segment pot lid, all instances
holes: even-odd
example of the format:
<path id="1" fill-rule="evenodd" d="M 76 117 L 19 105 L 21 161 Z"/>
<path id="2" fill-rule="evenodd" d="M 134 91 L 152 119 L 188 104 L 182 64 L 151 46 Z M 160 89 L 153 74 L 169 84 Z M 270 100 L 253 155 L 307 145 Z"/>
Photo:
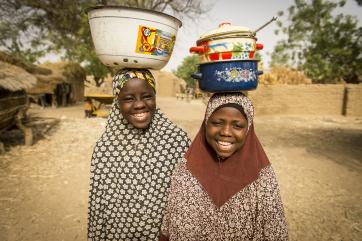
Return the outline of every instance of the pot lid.
<path id="1" fill-rule="evenodd" d="M 240 26 L 231 25 L 231 23 L 225 22 L 218 25 L 220 26 L 216 29 L 211 30 L 200 36 L 199 40 L 197 42 L 201 41 L 215 38 L 232 36 L 235 37 L 239 37 L 243 36 L 255 38 L 255 33 L 250 30 L 250 29 L 246 27 Z"/>

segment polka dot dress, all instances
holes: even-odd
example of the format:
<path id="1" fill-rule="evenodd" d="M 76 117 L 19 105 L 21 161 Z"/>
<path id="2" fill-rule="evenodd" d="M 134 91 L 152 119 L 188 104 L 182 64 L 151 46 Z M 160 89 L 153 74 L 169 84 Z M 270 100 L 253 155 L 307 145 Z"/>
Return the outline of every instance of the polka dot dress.
<path id="1" fill-rule="evenodd" d="M 95 146 L 91 163 L 91 182 L 88 217 L 88 240 L 148 240 L 158 240 L 159 232 L 166 204 L 168 191 L 172 172 L 177 162 L 181 160 L 190 143 L 186 133 L 179 128 L 164 116 L 159 109 L 156 110 L 149 128 L 144 130 L 135 128 L 122 117 L 118 105 L 114 104 L 105 131 Z"/>

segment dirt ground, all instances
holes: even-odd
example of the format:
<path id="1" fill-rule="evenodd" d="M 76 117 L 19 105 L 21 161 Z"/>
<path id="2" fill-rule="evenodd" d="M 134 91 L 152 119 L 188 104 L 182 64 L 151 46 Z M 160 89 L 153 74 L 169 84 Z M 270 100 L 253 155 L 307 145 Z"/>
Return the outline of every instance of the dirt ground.
<path id="1" fill-rule="evenodd" d="M 255 116 L 255 127 L 257 134 L 262 143 L 277 174 L 284 203 L 289 230 L 290 240 L 306 241 L 317 240 L 362 240 L 362 118 L 301 116 Z M 20 144 L 21 134 L 17 131 L 11 131 L 0 136 L 8 151 L 0 157 L 0 240 L 9 241 L 22 240 L 31 241 L 86 240 L 86 224 L 90 158 L 94 144 L 104 129 L 106 120 L 97 118 L 87 119 L 83 118 L 82 105 L 64 108 L 52 109 L 31 109 L 31 117 L 46 120 L 37 125 L 37 141 L 31 148 Z M 205 106 L 199 99 L 189 102 L 168 98 L 158 98 L 158 105 L 171 119 L 182 127 L 193 137 L 198 130 L 204 113 Z"/>

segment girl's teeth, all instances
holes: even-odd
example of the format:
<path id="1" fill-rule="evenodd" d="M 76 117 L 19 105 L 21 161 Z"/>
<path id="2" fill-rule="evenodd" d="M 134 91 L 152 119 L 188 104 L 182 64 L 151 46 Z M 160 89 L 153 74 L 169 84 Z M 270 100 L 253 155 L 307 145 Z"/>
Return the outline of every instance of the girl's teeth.
<path id="1" fill-rule="evenodd" d="M 218 144 L 220 149 L 223 150 L 228 150 L 232 148 L 232 143 L 228 142 L 217 141 L 219 142 L 217 142 Z"/>
<path id="2" fill-rule="evenodd" d="M 134 114 L 133 116 L 138 119 L 144 118 L 146 114 L 147 113 L 140 113 L 138 114 Z"/>
<path id="3" fill-rule="evenodd" d="M 219 141 L 218 143 L 221 145 L 225 146 L 229 146 L 232 144 L 229 142 L 225 142 Z"/>

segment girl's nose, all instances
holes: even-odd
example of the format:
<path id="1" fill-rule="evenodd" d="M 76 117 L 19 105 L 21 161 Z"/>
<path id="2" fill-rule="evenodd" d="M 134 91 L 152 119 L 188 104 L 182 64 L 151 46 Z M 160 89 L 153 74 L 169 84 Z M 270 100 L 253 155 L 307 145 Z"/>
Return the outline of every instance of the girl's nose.
<path id="1" fill-rule="evenodd" d="M 231 126 L 229 125 L 224 125 L 221 130 L 220 133 L 222 136 L 231 136 Z"/>
<path id="2" fill-rule="evenodd" d="M 140 100 L 136 100 L 134 104 L 134 108 L 137 109 L 142 109 L 146 106 L 145 105 L 144 101 Z"/>

